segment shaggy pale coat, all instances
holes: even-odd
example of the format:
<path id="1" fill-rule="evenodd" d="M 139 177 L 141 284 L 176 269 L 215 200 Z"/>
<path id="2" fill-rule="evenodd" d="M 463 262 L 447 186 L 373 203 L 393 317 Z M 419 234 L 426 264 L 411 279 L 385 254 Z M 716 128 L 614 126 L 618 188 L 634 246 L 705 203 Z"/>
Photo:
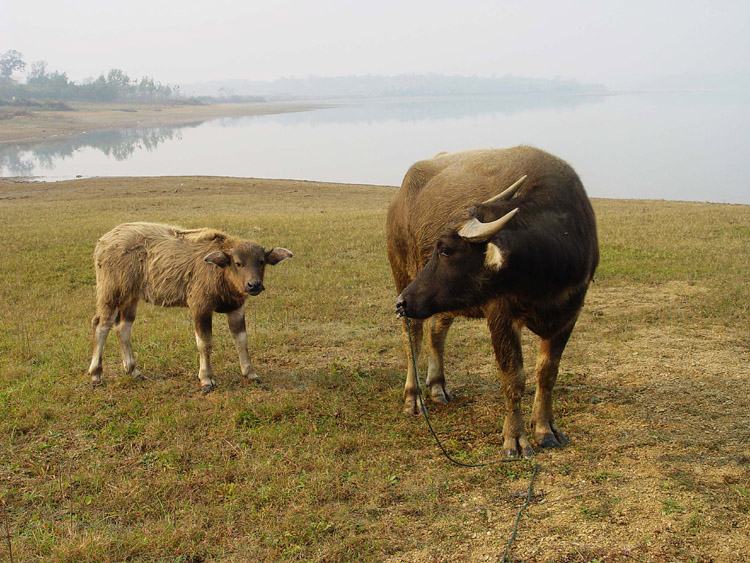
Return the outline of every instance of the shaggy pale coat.
<path id="1" fill-rule="evenodd" d="M 214 229 L 185 229 L 169 225 L 149 223 L 126 223 L 118 226 L 100 238 L 94 252 L 96 276 L 97 313 L 93 320 L 95 340 L 94 352 L 89 370 L 93 383 L 101 380 L 102 349 L 110 328 L 114 325 L 119 337 L 125 372 L 141 376 L 135 366 L 130 339 L 130 332 L 139 300 L 165 307 L 189 307 L 194 317 L 197 343 L 201 357 L 199 376 L 203 389 L 208 392 L 214 388 L 210 363 L 212 339 L 212 313 L 218 312 L 227 314 L 231 332 L 239 353 L 243 375 L 257 380 L 247 353 L 247 341 L 244 317 L 244 305 L 248 295 L 256 295 L 262 291 L 265 264 L 275 264 L 293 255 L 283 247 L 269 250 L 251 241 L 235 238 Z"/>

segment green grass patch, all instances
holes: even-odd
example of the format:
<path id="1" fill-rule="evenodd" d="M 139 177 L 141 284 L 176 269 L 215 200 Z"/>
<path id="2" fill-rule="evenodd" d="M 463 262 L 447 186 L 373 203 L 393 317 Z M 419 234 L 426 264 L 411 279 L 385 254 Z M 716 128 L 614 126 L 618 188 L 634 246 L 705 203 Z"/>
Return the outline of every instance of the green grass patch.
<path id="1" fill-rule="evenodd" d="M 385 211 L 394 188 L 227 178 L 93 179 L 55 184 L 0 184 L 0 402 L 0 487 L 16 561 L 445 561 L 501 554 L 532 474 L 529 462 L 474 469 L 452 467 L 441 455 L 421 418 L 400 414 L 406 362 L 393 306 L 395 293 L 385 253 Z M 566 449 L 538 453 L 540 468 L 533 501 L 522 521 L 514 552 L 520 561 L 623 560 L 623 549 L 643 560 L 688 560 L 686 553 L 742 552 L 748 514 L 749 466 L 738 452 L 747 438 L 749 385 L 746 368 L 750 262 L 750 213 L 747 207 L 667 202 L 596 201 L 602 253 L 601 268 L 563 360 L 555 394 L 556 420 L 571 441 Z M 133 220 L 158 221 L 191 227 L 211 226 L 293 250 L 295 258 L 267 271 L 267 292 L 247 303 L 249 351 L 263 384 L 243 381 L 225 319 L 215 316 L 213 361 L 218 389 L 204 396 L 197 385 L 198 357 L 188 311 L 140 305 L 133 335 L 136 357 L 147 381 L 123 376 L 114 334 L 105 348 L 103 387 L 91 388 L 87 377 L 94 309 L 94 279 L 91 255 L 97 238 L 118 223 Z M 446 371 L 456 400 L 448 406 L 428 405 L 433 425 L 453 457 L 469 463 L 491 461 L 501 456 L 504 400 L 484 323 L 459 319 L 449 335 Z M 524 339 L 528 385 L 522 413 L 529 422 L 537 341 L 526 333 Z M 624 545 L 618 531 L 632 524 L 650 540 Z M 674 527 L 666 533 L 661 520 L 674 514 Z M 653 500 L 653 490 L 680 497 Z M 8 556 L 0 541 L 0 560 Z"/>

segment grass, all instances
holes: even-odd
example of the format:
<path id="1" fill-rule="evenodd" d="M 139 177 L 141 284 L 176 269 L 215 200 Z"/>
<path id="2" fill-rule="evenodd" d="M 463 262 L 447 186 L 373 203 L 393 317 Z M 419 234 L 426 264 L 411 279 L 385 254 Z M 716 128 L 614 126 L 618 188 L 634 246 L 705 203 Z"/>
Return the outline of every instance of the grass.
<path id="1" fill-rule="evenodd" d="M 15 561 L 496 561 L 504 549 L 530 477 L 528 464 L 469 470 L 448 465 L 431 440 L 422 419 L 400 415 L 405 360 L 393 308 L 394 292 L 384 251 L 384 218 L 394 188 L 227 178 L 151 178 L 143 179 L 95 179 L 49 184 L 0 183 L 0 436 L 0 497 L 5 505 Z M 533 502 L 525 514 L 511 555 L 519 561 L 740 561 L 750 548 L 747 532 L 750 522 L 750 371 L 748 365 L 750 250 L 750 207 L 670 202 L 597 200 L 603 263 L 563 360 L 556 390 L 556 418 L 571 440 L 568 448 L 536 454 L 541 466 Z M 115 337 L 105 347 L 104 386 L 92 390 L 87 377 L 94 284 L 91 256 L 97 236 L 126 220 L 153 220 L 189 226 L 212 226 L 294 251 L 295 258 L 267 271 L 267 292 L 248 303 L 249 351 L 264 385 L 244 383 L 225 321 L 216 317 L 214 364 L 218 389 L 206 397 L 198 391 L 196 351 L 188 311 L 141 305 L 134 329 L 135 354 L 147 381 L 134 381 L 121 374 Z M 430 406 L 432 421 L 451 452 L 462 459 L 480 461 L 500 456 L 503 401 L 483 322 L 459 320 L 448 338 L 448 383 L 458 398 L 449 406 Z M 525 335 L 526 371 L 533 371 L 536 341 Z M 528 420 L 531 397 L 523 403 Z"/>

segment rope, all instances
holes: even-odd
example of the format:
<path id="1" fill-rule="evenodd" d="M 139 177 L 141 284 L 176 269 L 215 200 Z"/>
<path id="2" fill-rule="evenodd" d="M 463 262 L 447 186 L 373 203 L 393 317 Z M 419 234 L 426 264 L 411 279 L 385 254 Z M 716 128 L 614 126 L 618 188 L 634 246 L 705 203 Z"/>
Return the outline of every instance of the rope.
<path id="1" fill-rule="evenodd" d="M 397 315 L 404 318 L 407 333 L 412 365 L 414 372 L 418 398 L 421 412 L 434 439 L 445 457 L 452 463 L 458 466 L 472 468 L 484 467 L 504 463 L 526 462 L 530 461 L 523 458 L 510 458 L 474 464 L 464 463 L 455 459 L 448 453 L 435 431 L 428 416 L 420 385 L 414 348 L 410 329 L 409 318 L 405 315 L 404 311 L 399 309 Z M 511 535 L 502 557 L 502 563 L 506 563 L 508 553 L 515 539 L 518 530 L 521 517 L 523 513 L 530 503 L 533 495 L 533 487 L 538 470 L 538 463 L 532 459 L 533 469 L 528 488 L 525 503 L 520 509 L 517 514 L 514 527 Z"/>

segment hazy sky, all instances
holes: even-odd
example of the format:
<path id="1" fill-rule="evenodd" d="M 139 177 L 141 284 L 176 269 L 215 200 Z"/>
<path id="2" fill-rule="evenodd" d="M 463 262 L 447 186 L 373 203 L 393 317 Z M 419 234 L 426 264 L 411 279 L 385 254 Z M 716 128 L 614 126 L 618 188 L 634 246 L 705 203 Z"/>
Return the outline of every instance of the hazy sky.
<path id="1" fill-rule="evenodd" d="M 283 76 L 366 74 L 435 73 L 491 76 L 509 74 L 531 77 L 562 77 L 602 83 L 611 88 L 629 87 L 661 75 L 704 73 L 750 72 L 750 5 L 748 1 L 637 0 L 565 1 L 509 0 L 371 0 L 345 1 L 323 0 L 0 0 L 0 53 L 12 48 L 22 52 L 27 63 L 45 59 L 49 70 L 65 71 L 76 82 L 119 67 L 135 79 L 148 75 L 161 82 L 172 84 L 239 78 L 267 81 Z"/>

